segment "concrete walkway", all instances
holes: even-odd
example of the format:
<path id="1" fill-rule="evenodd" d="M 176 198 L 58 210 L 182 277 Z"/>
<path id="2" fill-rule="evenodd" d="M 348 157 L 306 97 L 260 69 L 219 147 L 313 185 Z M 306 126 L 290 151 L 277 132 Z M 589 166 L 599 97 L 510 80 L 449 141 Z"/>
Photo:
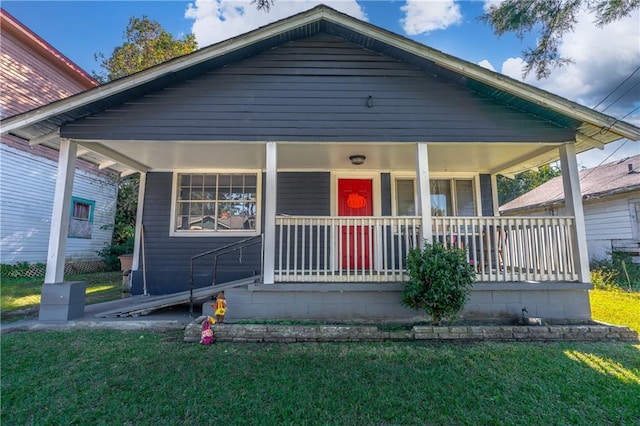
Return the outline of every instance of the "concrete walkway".
<path id="1" fill-rule="evenodd" d="M 0 333 L 6 333 L 20 331 L 52 330 L 87 329 L 150 330 L 158 331 L 173 330 L 182 330 L 198 316 L 200 316 L 200 305 L 194 305 L 194 318 L 189 315 L 189 305 L 179 305 L 154 311 L 146 315 L 136 317 L 110 318 L 102 318 L 95 315 L 102 312 L 109 311 L 123 307 L 135 306 L 149 299 L 142 296 L 133 296 L 125 298 L 97 304 L 85 305 L 83 317 L 67 321 L 56 322 L 48 321 L 40 321 L 36 319 L 19 321 L 0 325 Z"/>

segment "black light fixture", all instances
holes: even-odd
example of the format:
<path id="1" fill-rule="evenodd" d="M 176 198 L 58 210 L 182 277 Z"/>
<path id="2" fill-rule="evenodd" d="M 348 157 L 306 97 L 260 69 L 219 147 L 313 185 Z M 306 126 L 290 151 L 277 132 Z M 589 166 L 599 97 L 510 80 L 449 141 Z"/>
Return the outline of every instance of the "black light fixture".
<path id="1" fill-rule="evenodd" d="M 361 165 L 365 162 L 366 158 L 366 156 L 359 154 L 354 154 L 356 155 L 351 155 L 349 158 L 352 164 L 355 165 Z"/>
<path id="2" fill-rule="evenodd" d="M 368 96 L 366 104 L 368 108 L 371 108 L 373 106 L 373 102 L 371 94 L 370 96 Z"/>

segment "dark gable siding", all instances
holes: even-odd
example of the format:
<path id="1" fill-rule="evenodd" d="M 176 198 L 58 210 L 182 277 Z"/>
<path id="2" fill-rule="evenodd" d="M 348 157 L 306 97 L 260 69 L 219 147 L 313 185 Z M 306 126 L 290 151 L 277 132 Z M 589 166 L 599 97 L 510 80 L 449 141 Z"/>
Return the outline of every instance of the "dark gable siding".
<path id="1" fill-rule="evenodd" d="M 302 141 L 391 141 L 512 142 L 565 141 L 574 139 L 572 132 L 504 105 L 460 86 L 447 83 L 416 68 L 329 35 L 317 35 L 305 39 L 289 42 L 261 54 L 129 102 L 123 105 L 64 126 L 60 132 L 63 137 L 83 139 L 144 140 L 175 140 Z M 372 106 L 366 107 L 370 95 Z"/>

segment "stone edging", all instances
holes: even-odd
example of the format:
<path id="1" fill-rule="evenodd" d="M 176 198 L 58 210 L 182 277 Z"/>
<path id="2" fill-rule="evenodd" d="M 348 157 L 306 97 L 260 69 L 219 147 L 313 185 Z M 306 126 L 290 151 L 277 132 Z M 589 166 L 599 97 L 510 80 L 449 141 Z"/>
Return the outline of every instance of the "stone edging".
<path id="1" fill-rule="evenodd" d="M 514 341 L 626 341 L 635 342 L 639 341 L 638 333 L 628 328 L 605 324 L 599 325 L 516 326 L 446 326 L 442 327 L 426 326 L 415 326 L 409 330 L 385 331 L 374 326 L 344 325 L 266 325 L 241 324 L 212 325 L 216 340 L 223 342 L 276 342 L 285 343 L 308 342 L 360 342 L 383 341 Z M 205 317 L 201 317 L 185 327 L 184 342 L 196 343 L 200 341 L 201 324 Z"/>

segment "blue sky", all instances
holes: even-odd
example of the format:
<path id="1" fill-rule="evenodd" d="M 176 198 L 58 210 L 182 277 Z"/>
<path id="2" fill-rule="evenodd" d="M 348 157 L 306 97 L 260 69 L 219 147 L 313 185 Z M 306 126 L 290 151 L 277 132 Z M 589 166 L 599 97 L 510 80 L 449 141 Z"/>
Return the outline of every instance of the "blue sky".
<path id="1" fill-rule="evenodd" d="M 124 31 L 130 17 L 146 15 L 160 24 L 176 37 L 193 31 L 200 47 L 226 39 L 322 3 L 316 0 L 277 0 L 269 13 L 258 11 L 247 0 L 137 1 L 52 1 L 2 0 L 2 7 L 41 37 L 88 72 L 99 71 L 99 63 L 94 60 L 94 53 L 109 55 L 116 46 L 122 44 Z M 535 42 L 536 34 L 530 34 L 522 41 L 511 35 L 496 37 L 489 26 L 477 21 L 487 3 L 501 0 L 458 1 L 454 0 L 407 0 L 387 1 L 325 0 L 324 3 L 343 12 L 447 53 L 490 68 L 521 80 L 522 61 L 520 52 Z M 611 96 L 597 108 L 617 118 L 628 114 L 625 120 L 640 126 L 640 108 L 640 91 L 640 14 L 637 10 L 633 15 L 603 29 L 597 29 L 588 13 L 581 16 L 574 32 L 564 37 L 559 51 L 575 60 L 573 65 L 554 71 L 549 79 L 539 81 L 530 76 L 524 81 L 592 108 L 609 94 Z M 623 141 L 609 146 L 604 150 L 593 150 L 579 157 L 580 164 L 589 167 L 640 153 L 640 143 Z M 613 90 L 631 75 L 629 79 L 612 94 Z"/>

